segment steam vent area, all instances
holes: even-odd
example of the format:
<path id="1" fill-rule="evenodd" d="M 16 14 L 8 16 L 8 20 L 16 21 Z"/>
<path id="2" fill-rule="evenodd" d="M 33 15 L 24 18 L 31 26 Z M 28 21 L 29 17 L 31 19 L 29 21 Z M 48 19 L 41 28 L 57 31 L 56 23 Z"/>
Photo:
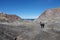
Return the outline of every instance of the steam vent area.
<path id="1" fill-rule="evenodd" d="M 0 13 L 0 40 L 60 40 L 60 8 L 54 8 L 52 9 L 48 9 L 43 12 L 39 17 L 33 20 L 31 19 L 32 20 L 27 20 L 23 19 L 20 17 L 14 14 L 10 14 Z"/>

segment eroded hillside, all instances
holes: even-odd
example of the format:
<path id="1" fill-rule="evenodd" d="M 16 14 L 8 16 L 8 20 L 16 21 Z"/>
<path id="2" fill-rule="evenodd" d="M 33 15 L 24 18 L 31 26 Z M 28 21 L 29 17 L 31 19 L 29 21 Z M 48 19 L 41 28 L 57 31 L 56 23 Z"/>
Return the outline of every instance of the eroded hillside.
<path id="1" fill-rule="evenodd" d="M 15 15 L 11 16 L 13 15 L 1 14 L 0 15 L 0 40 L 60 40 L 60 8 L 57 8 L 53 9 L 49 9 L 47 10 L 40 16 L 35 20 L 33 21 L 27 20 L 23 20 Z M 44 24 L 44 27 L 42 28 L 40 21 L 41 22 Z M 21 20 L 22 20 L 22 21 L 21 22 Z M 13 21 L 13 22 L 12 23 L 12 21 Z"/>

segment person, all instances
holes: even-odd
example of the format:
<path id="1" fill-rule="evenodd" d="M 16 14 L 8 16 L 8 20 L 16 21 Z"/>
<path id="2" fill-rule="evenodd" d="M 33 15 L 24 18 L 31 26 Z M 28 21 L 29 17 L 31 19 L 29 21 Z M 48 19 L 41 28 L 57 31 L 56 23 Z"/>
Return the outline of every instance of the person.
<path id="1" fill-rule="evenodd" d="M 45 24 L 41 22 L 40 23 L 41 28 L 44 28 Z"/>

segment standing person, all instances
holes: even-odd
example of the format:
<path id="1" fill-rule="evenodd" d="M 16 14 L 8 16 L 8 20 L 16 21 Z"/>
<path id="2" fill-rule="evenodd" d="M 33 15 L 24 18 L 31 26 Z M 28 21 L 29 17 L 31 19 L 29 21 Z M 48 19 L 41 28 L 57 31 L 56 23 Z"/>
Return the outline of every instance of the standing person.
<path id="1" fill-rule="evenodd" d="M 44 28 L 45 24 L 41 22 L 40 23 L 41 28 Z"/>

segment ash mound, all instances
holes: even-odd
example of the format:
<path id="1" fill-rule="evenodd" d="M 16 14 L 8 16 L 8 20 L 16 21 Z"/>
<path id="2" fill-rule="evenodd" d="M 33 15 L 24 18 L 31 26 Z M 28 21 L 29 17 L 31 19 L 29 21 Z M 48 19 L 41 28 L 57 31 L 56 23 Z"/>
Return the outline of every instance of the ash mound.
<path id="1" fill-rule="evenodd" d="M 48 9 L 44 12 L 43 12 L 41 16 L 38 17 L 35 21 L 35 22 L 39 23 L 40 21 L 47 22 L 60 22 L 60 8 L 56 8 L 54 9 Z"/>
<path id="2" fill-rule="evenodd" d="M 22 20 L 19 16 L 15 15 L 11 14 L 13 15 L 9 14 L 0 13 L 0 22 L 9 22 L 20 21 Z"/>

